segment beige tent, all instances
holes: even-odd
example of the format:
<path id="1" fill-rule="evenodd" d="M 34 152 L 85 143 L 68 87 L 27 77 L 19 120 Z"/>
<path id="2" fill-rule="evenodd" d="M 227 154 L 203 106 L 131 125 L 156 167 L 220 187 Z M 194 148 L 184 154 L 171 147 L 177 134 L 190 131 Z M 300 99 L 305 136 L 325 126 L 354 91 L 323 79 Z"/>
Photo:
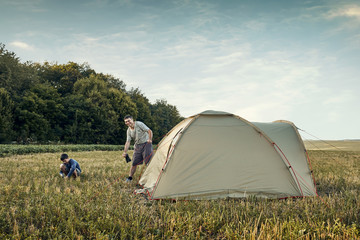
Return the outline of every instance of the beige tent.
<path id="1" fill-rule="evenodd" d="M 165 198 L 178 199 L 192 199 L 239 198 L 251 196 L 270 198 L 275 198 L 309 196 L 316 196 L 316 190 L 309 166 L 305 148 L 297 129 L 291 122 L 283 121 L 278 121 L 270 123 L 252 123 L 240 117 L 229 113 L 216 111 L 206 111 L 181 121 L 160 142 L 152 159 L 138 183 L 144 187 L 135 191 L 138 193 L 148 193 L 151 199 L 161 199 Z"/>

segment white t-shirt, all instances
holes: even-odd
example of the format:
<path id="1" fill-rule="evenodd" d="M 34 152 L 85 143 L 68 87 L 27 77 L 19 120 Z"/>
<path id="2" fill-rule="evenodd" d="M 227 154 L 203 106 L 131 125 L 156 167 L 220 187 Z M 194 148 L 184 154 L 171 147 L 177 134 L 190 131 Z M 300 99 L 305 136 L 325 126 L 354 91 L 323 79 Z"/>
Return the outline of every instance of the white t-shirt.
<path id="1" fill-rule="evenodd" d="M 143 122 L 137 121 L 135 121 L 134 129 L 133 130 L 129 127 L 127 130 L 127 140 L 125 141 L 129 141 L 134 140 L 134 144 L 136 147 L 136 145 L 144 143 L 148 141 L 149 137 L 148 130 L 150 130 L 150 128 L 146 126 Z"/>

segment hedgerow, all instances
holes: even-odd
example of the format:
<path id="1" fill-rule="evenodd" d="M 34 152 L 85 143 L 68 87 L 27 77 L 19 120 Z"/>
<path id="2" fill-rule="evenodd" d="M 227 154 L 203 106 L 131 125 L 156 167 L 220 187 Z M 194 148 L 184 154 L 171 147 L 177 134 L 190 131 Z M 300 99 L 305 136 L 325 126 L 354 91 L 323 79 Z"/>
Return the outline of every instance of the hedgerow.
<path id="1" fill-rule="evenodd" d="M 2 144 L 0 147 L 0 157 L 15 155 L 20 155 L 36 153 L 46 153 L 67 152 L 96 151 L 121 151 L 124 149 L 124 145 L 106 145 L 98 144 L 88 145 L 84 144 L 74 145 L 20 145 Z"/>

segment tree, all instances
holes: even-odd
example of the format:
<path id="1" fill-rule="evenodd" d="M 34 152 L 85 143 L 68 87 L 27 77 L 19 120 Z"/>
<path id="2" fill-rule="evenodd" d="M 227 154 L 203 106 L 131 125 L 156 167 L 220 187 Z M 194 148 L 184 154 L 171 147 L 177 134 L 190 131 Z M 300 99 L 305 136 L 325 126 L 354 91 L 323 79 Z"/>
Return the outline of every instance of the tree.
<path id="1" fill-rule="evenodd" d="M 39 83 L 39 78 L 37 74 L 35 69 L 33 68 L 29 62 L 24 63 L 20 63 L 19 59 L 15 53 L 7 51 L 4 45 L 0 43 L 0 87 L 5 88 L 11 95 L 13 100 L 17 99 L 20 95 L 21 97 L 24 91 L 25 91 L 35 84 Z"/>
<path id="2" fill-rule="evenodd" d="M 126 92 L 126 84 L 121 80 L 113 76 L 108 74 L 98 73 L 97 76 L 102 79 L 107 83 L 110 88 L 114 88 L 123 92 Z"/>
<path id="3" fill-rule="evenodd" d="M 163 99 L 159 100 L 157 100 L 155 104 L 151 107 L 151 110 L 153 118 L 157 124 L 158 126 L 158 130 L 157 135 L 161 138 L 170 130 L 177 124 L 185 118 L 181 117 L 176 107 L 167 103 L 167 101 Z"/>
<path id="4" fill-rule="evenodd" d="M 39 75 L 43 82 L 48 82 L 63 96 L 73 93 L 73 87 L 77 80 L 88 77 L 92 74 L 95 74 L 95 70 L 91 69 L 89 65 L 85 63 L 79 64 L 73 62 L 69 62 L 66 64 L 50 64 L 49 62 L 45 62 L 43 65 L 36 63 L 32 65 L 37 71 Z"/>
<path id="5" fill-rule="evenodd" d="M 19 140 L 24 141 L 29 138 L 35 141 L 39 141 L 43 142 L 50 141 L 59 141 L 62 134 L 62 122 L 65 117 L 64 108 L 61 102 L 60 94 L 52 87 L 48 84 L 38 84 L 33 86 L 25 92 L 18 106 L 16 113 L 16 125 Z"/>
<path id="6" fill-rule="evenodd" d="M 151 128 L 154 134 L 153 138 L 156 143 L 159 137 L 157 134 L 158 132 L 158 126 L 154 120 L 151 113 L 151 104 L 149 101 L 140 90 L 139 88 L 132 88 L 128 93 L 131 99 L 136 105 L 137 111 L 137 115 L 133 117 L 137 120 L 144 122 L 149 128 Z"/>
<path id="7" fill-rule="evenodd" d="M 13 127 L 14 117 L 13 119 L 14 104 L 10 97 L 9 93 L 3 88 L 0 88 L 0 143 L 6 143 L 11 141 L 14 134 Z"/>
<path id="8" fill-rule="evenodd" d="M 164 100 L 158 100 L 153 106 L 138 87 L 127 92 L 125 82 L 109 74 L 97 73 L 86 63 L 80 64 L 69 62 L 65 64 L 53 64 L 46 62 L 44 64 L 28 62 L 22 63 L 15 53 L 6 50 L 5 45 L 0 43 L 0 143 L 16 140 L 20 142 L 28 142 L 28 140 L 43 142 L 52 141 L 64 141 L 68 143 L 99 143 L 122 144 L 126 138 L 126 127 L 122 118 L 128 114 L 141 121 L 145 122 L 154 132 L 154 141 L 158 140 L 180 121 L 180 117 L 176 107 L 170 105 Z"/>
<path id="9" fill-rule="evenodd" d="M 74 94 L 68 97 L 68 99 L 65 104 L 68 109 L 68 122 L 65 139 L 75 141 L 79 144 L 79 141 L 86 143 L 108 143 L 115 144 L 125 141 L 125 126 L 122 120 L 121 114 L 127 113 L 132 114 L 136 114 L 136 106 L 125 93 L 118 89 L 109 87 L 109 84 L 106 82 L 99 76 L 92 74 L 87 78 L 79 79 L 74 86 Z"/>

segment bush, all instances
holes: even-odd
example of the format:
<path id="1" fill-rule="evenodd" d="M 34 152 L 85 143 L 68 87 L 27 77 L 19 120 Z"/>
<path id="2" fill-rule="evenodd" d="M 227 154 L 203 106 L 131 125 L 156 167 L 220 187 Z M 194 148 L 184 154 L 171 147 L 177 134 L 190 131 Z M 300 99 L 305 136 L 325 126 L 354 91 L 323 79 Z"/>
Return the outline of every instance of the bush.
<path id="1" fill-rule="evenodd" d="M 93 145 L 8 145 L 2 144 L 4 145 L 0 145 L 0 157 L 15 155 L 21 155 L 35 153 L 49 153 L 62 152 L 66 152 L 73 151 L 71 152 L 90 151 L 121 151 L 124 149 L 124 145 L 103 145 L 99 144 Z"/>

